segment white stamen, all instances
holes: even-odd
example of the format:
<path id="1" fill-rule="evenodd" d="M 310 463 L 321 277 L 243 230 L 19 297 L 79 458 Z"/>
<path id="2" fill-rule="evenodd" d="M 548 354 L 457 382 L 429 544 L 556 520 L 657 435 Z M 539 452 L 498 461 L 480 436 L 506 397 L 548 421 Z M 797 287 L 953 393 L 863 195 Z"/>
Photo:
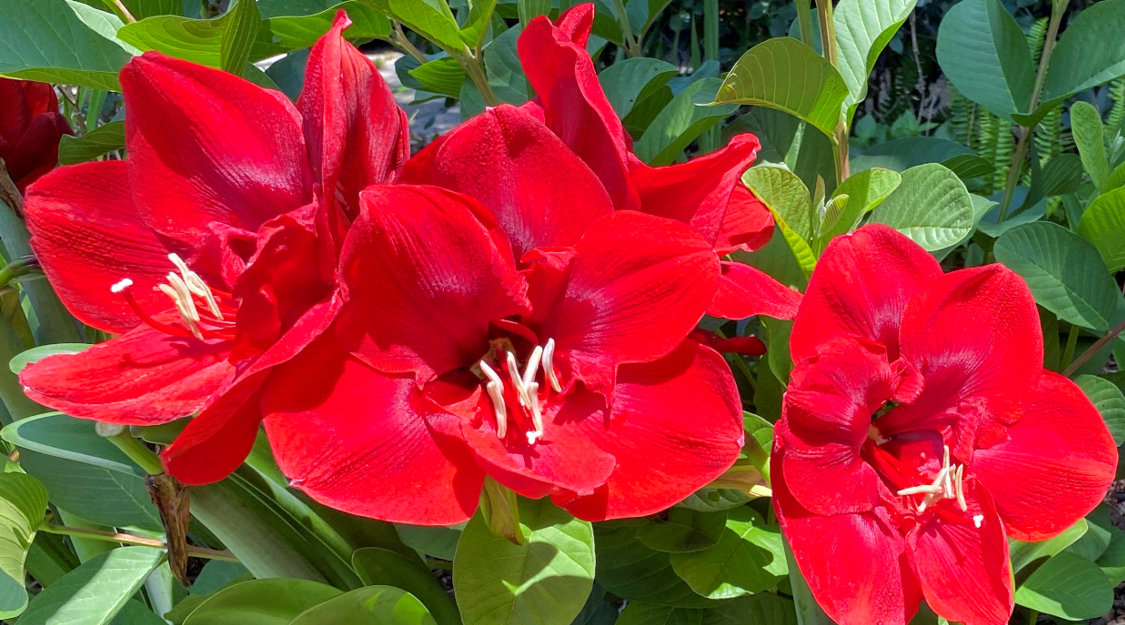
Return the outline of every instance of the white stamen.
<path id="1" fill-rule="evenodd" d="M 167 284 L 160 284 L 157 288 L 172 300 L 182 320 L 196 338 L 203 339 L 202 334 L 197 324 L 198 316 L 193 306 L 189 309 L 182 296 L 178 290 Z"/>
<path id="2" fill-rule="evenodd" d="M 980 528 L 984 519 L 984 515 L 977 514 L 973 516 L 973 523 L 976 528 Z"/>
<path id="3" fill-rule="evenodd" d="M 943 489 L 939 486 L 921 485 L 919 486 L 911 487 L 899 490 L 896 494 L 899 496 L 905 496 L 919 494 L 934 494 L 941 493 Z"/>
<path id="4" fill-rule="evenodd" d="M 488 378 L 490 382 L 493 382 L 502 387 L 503 383 L 498 374 L 482 359 L 478 364 L 483 374 Z"/>
<path id="5" fill-rule="evenodd" d="M 542 366 L 545 372 L 545 376 L 551 387 L 556 392 L 561 392 L 562 389 L 553 367 L 553 359 L 555 343 L 552 337 L 547 342 L 543 349 L 542 356 Z"/>
<path id="6" fill-rule="evenodd" d="M 169 260 L 177 267 L 181 274 L 182 281 L 189 292 L 203 298 L 207 303 L 209 311 L 216 317 L 221 319 L 222 315 L 220 310 L 211 290 L 198 274 L 190 270 L 182 259 L 175 252 L 168 255 Z"/>
<path id="7" fill-rule="evenodd" d="M 958 504 L 963 512 L 967 511 L 967 503 L 964 497 L 963 486 L 964 465 L 959 465 L 956 472 L 955 491 Z"/>
<path id="8" fill-rule="evenodd" d="M 920 504 L 918 509 L 919 513 L 924 512 L 927 507 L 943 499 L 943 484 L 950 469 L 946 466 L 939 471 L 934 481 L 930 486 L 931 489 L 936 489 L 936 492 L 929 493 Z"/>
<path id="9" fill-rule="evenodd" d="M 534 382 L 526 388 L 529 394 L 531 414 L 534 430 L 527 432 L 527 437 L 529 444 L 535 444 L 537 440 L 544 435 L 544 426 L 538 396 L 539 384 Z"/>
<path id="10" fill-rule="evenodd" d="M 520 405 L 530 409 L 530 400 L 519 371 L 518 363 L 513 353 L 508 351 L 506 361 L 509 375 L 516 390 Z"/>
<path id="11" fill-rule="evenodd" d="M 534 383 L 540 364 L 543 350 L 540 346 L 536 346 L 533 351 L 528 361 L 522 377 L 522 382 L 524 387 L 530 389 L 531 384 Z"/>
<path id="12" fill-rule="evenodd" d="M 111 286 L 111 292 L 115 294 L 120 293 L 134 284 L 132 280 L 128 278 L 124 278 Z"/>
<path id="13" fill-rule="evenodd" d="M 200 322 L 200 317 L 190 290 L 182 278 L 174 273 L 169 273 L 167 277 L 169 283 L 178 295 L 178 299 L 182 303 L 184 308 L 189 314 L 192 321 L 196 322 Z"/>
<path id="14" fill-rule="evenodd" d="M 503 387 L 501 383 L 497 381 L 491 381 L 486 385 L 486 389 L 491 399 L 493 404 L 496 423 L 496 431 L 498 438 L 503 439 L 506 435 L 507 424 L 506 421 L 506 406 L 503 397 Z"/>

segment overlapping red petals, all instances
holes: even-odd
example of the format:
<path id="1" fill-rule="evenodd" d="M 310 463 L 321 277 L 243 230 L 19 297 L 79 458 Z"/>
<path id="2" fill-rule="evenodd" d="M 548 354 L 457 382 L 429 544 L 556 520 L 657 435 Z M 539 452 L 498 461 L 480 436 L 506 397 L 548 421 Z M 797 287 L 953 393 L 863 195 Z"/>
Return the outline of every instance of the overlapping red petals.
<path id="1" fill-rule="evenodd" d="M 22 80 L 0 78 L 0 157 L 4 162 L 8 175 L 21 193 L 33 182 L 54 168 L 58 161 L 58 150 L 61 137 L 73 133 L 66 118 L 59 113 L 58 99 L 51 84 Z"/>
<path id="2" fill-rule="evenodd" d="M 999 264 L 942 274 L 939 265 L 915 243 L 888 227 L 872 225 L 832 241 L 818 263 L 792 328 L 791 349 L 796 364 L 778 426 L 771 471 L 778 515 L 798 563 L 822 607 L 839 623 L 906 623 L 914 615 L 922 596 L 938 614 L 954 622 L 1005 624 L 1014 605 L 1006 539 L 1043 540 L 1067 528 L 1099 504 L 1114 476 L 1118 453 L 1099 413 L 1072 381 L 1042 369 L 1043 344 L 1036 306 L 1023 280 Z M 944 465 L 958 473 L 941 495 L 897 494 L 906 489 L 940 482 Z"/>

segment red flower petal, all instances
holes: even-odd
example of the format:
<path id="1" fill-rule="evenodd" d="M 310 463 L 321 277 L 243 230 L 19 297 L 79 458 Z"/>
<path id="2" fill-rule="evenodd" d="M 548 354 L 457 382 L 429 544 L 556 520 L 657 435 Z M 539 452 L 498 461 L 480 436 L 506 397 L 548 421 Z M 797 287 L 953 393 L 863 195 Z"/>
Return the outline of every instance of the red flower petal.
<path id="1" fill-rule="evenodd" d="M 630 171 L 630 176 L 640 198 L 642 212 L 678 220 L 694 227 L 710 242 L 716 243 L 725 220 L 734 189 L 741 186 L 740 177 L 753 162 L 760 146 L 757 138 L 748 133 L 733 138 L 728 146 L 716 152 L 679 164 L 662 167 L 650 167 L 634 159 Z M 726 238 L 736 237 L 750 233 L 726 232 Z M 748 210 L 749 204 L 735 204 L 736 210 Z M 737 223 L 732 216 L 730 227 L 736 227 Z M 760 222 L 751 227 L 761 228 Z"/>
<path id="2" fill-rule="evenodd" d="M 773 500 L 778 519 L 801 573 L 805 578 L 817 602 L 834 622 L 844 625 L 906 625 L 917 612 L 922 593 L 904 553 L 905 543 L 882 509 L 864 513 L 827 516 L 814 515 L 798 504 L 789 491 L 781 468 L 786 451 L 776 448 L 771 460 Z"/>
<path id="3" fill-rule="evenodd" d="M 375 186 L 361 194 L 361 216 L 351 228 L 342 253 L 342 277 L 351 301 L 343 311 L 338 329 L 343 344 L 365 362 L 385 373 L 415 372 L 420 383 L 459 367 L 472 365 L 487 353 L 489 322 L 526 311 L 525 284 L 514 265 L 509 248 L 505 250 L 480 219 L 491 220 L 484 208 L 470 199 L 437 187 Z"/>
<path id="4" fill-rule="evenodd" d="M 798 363 L 792 372 L 777 433 L 784 441 L 786 448 L 785 461 L 781 466 L 793 495 L 802 506 L 814 513 L 828 515 L 871 511 L 875 507 L 884 488 L 876 472 L 860 455 L 861 447 L 867 439 L 872 414 L 894 394 L 897 382 L 881 345 L 840 338 L 821 345 L 817 356 Z M 847 488 L 833 487 L 837 484 L 848 484 Z"/>
<path id="5" fill-rule="evenodd" d="M 34 185 L 25 198 L 24 206 L 28 228 L 33 235 L 31 244 L 52 285 L 72 313 L 83 322 L 109 333 L 123 333 L 137 326 L 140 321 L 120 293 L 111 293 L 111 286 L 126 277 L 134 281 L 132 293 L 143 310 L 154 312 L 172 309 L 172 301 L 153 287 L 165 282 L 166 274 L 176 269 L 167 256 L 169 252 L 140 218 L 132 201 L 125 161 L 103 161 L 61 168 Z"/>
<path id="6" fill-rule="evenodd" d="M 576 497 L 574 493 L 557 496 L 555 500 L 577 517 L 592 521 L 649 515 L 664 510 L 720 476 L 736 460 L 743 441 L 741 406 L 733 378 L 725 361 L 715 352 L 692 341 L 684 341 L 678 349 L 661 360 L 652 363 L 622 366 L 619 372 L 614 403 L 609 419 L 588 419 L 579 424 L 585 436 L 616 458 L 616 466 L 605 485 L 590 496 Z"/>
<path id="7" fill-rule="evenodd" d="M 26 393 L 32 400 L 73 416 L 126 425 L 148 425 L 162 423 L 189 415 L 200 409 L 213 393 L 224 386 L 234 376 L 234 368 L 226 359 L 230 349 L 230 341 L 203 341 L 166 335 L 144 325 L 119 337 L 92 347 L 78 354 L 50 356 L 25 368 L 19 377 Z"/>
<path id="8" fill-rule="evenodd" d="M 138 207 L 146 222 L 157 231 L 188 244 L 198 244 L 207 222 L 215 221 L 254 231 L 266 220 L 310 202 L 312 178 L 297 111 L 282 94 L 267 91 L 229 73 L 148 52 L 125 65 L 120 76 L 129 112 L 126 129 L 131 181 Z"/>
<path id="9" fill-rule="evenodd" d="M 756 315 L 764 315 L 778 319 L 793 319 L 803 298 L 801 293 L 784 285 L 760 270 L 740 262 L 728 261 L 720 261 L 721 276 L 716 294 L 707 311 L 708 315 L 728 319 L 742 319 Z"/>
<path id="10" fill-rule="evenodd" d="M 412 160 L 404 175 L 405 182 L 438 185 L 467 195 L 481 202 L 491 211 L 511 241 L 517 258 L 536 247 L 573 246 L 595 219 L 614 210 L 609 197 L 597 177 L 562 141 L 531 116 L 509 105 L 501 105 L 471 119 L 443 137 L 441 147 L 426 149 L 424 158 Z"/>
<path id="11" fill-rule="evenodd" d="M 550 310 L 536 311 L 540 320 L 539 336 L 556 340 L 556 356 L 563 366 L 563 382 L 569 384 L 573 377 L 581 378 L 592 390 L 609 391 L 617 364 L 647 362 L 663 357 L 675 349 L 695 326 L 714 295 L 718 279 L 718 261 L 709 244 L 690 228 L 674 221 L 631 211 L 618 211 L 600 218 L 577 244 L 565 295 Z"/>
<path id="12" fill-rule="evenodd" d="M 774 221 L 772 215 L 762 202 L 742 184 L 735 184 L 715 244 L 716 252 L 723 255 L 735 250 L 752 251 L 758 250 L 768 243 L 774 232 Z"/>
<path id="13" fill-rule="evenodd" d="M 345 213 L 353 218 L 358 214 L 358 193 L 369 185 L 394 182 L 410 153 L 409 130 L 405 112 L 398 107 L 388 86 L 372 62 L 343 38 L 343 32 L 351 23 L 343 9 L 337 11 L 333 27 L 311 49 L 307 65 L 304 87 L 297 103 L 303 118 L 305 137 L 314 172 L 319 176 L 323 194 L 330 199 L 338 195 Z"/>
<path id="14" fill-rule="evenodd" d="M 544 16 L 531 20 L 518 39 L 518 52 L 529 82 L 537 94 L 546 125 L 587 164 L 602 181 L 616 209 L 636 209 L 640 207 L 638 195 L 629 180 L 628 165 L 630 156 L 631 140 L 601 88 L 592 61 L 584 47 L 582 32 L 592 24 L 594 9 L 593 4 L 581 4 L 564 13 L 558 20 L 561 27 L 553 24 Z"/>
<path id="15" fill-rule="evenodd" d="M 388 521 L 424 525 L 450 525 L 470 518 L 479 500 L 484 476 L 461 442 L 436 431 L 430 421 L 454 418 L 439 415 L 426 404 L 411 378 L 384 376 L 343 353 L 329 336 L 316 343 L 291 363 L 278 368 L 263 390 L 263 405 L 266 429 L 281 470 L 293 480 L 293 485 L 323 504 L 351 513 Z"/>
<path id="16" fill-rule="evenodd" d="M 938 429 L 954 415 L 962 415 L 953 425 L 956 439 L 950 449 L 964 462 L 970 462 L 977 436 L 993 422 L 1010 424 L 1018 420 L 1030 389 L 1034 389 L 1042 372 L 1043 352 L 1042 330 L 1033 297 L 1022 278 L 999 264 L 956 271 L 934 279 L 927 289 L 912 299 L 906 309 L 899 338 L 903 358 L 915 366 L 925 381 L 921 395 L 911 403 L 902 405 L 878 421 L 877 426 L 884 435 L 916 429 Z"/>
<path id="17" fill-rule="evenodd" d="M 977 450 L 971 467 L 972 472 L 991 494 L 1009 536 L 1018 540 L 1037 541 L 1053 537 L 1093 510 L 1104 497 L 1114 478 L 1118 455 L 1114 442 L 1097 410 L 1073 382 L 1053 372 L 1044 371 L 1020 420 L 1007 428 L 1008 440 L 990 448 Z"/>
<path id="18" fill-rule="evenodd" d="M 1004 526 L 997 513 L 988 494 L 971 480 L 965 482 L 965 496 L 968 506 L 965 524 L 953 523 L 938 515 L 930 515 L 928 520 L 911 531 L 907 538 L 909 546 L 908 554 L 920 581 L 927 603 L 935 612 L 948 620 L 983 625 L 1005 625 L 1012 613 L 1014 594 Z M 976 527 L 970 516 L 980 519 L 980 528 Z"/>
<path id="19" fill-rule="evenodd" d="M 899 352 L 899 327 L 908 300 L 942 274 L 939 264 L 919 246 L 894 229 L 880 225 L 868 225 L 851 234 L 835 238 L 828 246 L 819 260 L 805 294 L 791 334 L 790 351 L 795 362 L 813 356 L 817 345 L 836 336 L 849 335 L 864 337 L 887 345 L 889 360 L 896 360 Z"/>
<path id="20" fill-rule="evenodd" d="M 36 116 L 19 139 L 3 157 L 9 174 L 19 191 L 24 192 L 29 185 L 58 165 L 58 150 L 61 137 L 73 133 L 65 117 L 55 111 Z"/>

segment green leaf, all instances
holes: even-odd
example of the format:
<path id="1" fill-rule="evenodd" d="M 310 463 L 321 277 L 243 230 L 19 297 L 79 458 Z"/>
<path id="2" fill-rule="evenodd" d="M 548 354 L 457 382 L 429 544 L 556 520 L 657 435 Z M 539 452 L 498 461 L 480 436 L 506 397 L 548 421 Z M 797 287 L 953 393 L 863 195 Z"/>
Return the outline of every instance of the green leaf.
<path id="1" fill-rule="evenodd" d="M 670 554 L 649 549 L 636 538 L 639 521 L 619 521 L 614 523 L 600 524 L 595 527 L 597 556 L 597 580 L 611 593 L 622 598 L 666 606 L 692 608 L 710 607 L 721 603 L 699 596 L 671 569 Z"/>
<path id="2" fill-rule="evenodd" d="M 753 47 L 742 56 L 729 72 L 716 97 L 716 103 L 732 103 L 755 106 L 764 106 L 781 110 L 805 120 L 831 138 L 841 118 L 842 107 L 849 94 L 848 86 L 835 68 L 803 43 L 789 38 L 773 38 Z"/>
<path id="3" fill-rule="evenodd" d="M 481 513 L 476 514 L 463 531 L 454 560 L 453 583 L 462 611 L 462 620 L 465 625 L 535 622 L 544 625 L 568 625 L 582 609 L 592 587 L 595 565 L 593 532 L 590 523 L 575 519 L 545 498 L 535 501 L 519 498 L 519 520 L 526 540 L 523 545 L 516 545 L 491 533 Z"/>
<path id="4" fill-rule="evenodd" d="M 465 71 L 456 60 L 450 57 L 444 57 L 430 61 L 409 71 L 410 75 L 419 80 L 427 90 L 453 98 L 458 98 L 463 84 L 466 78 Z"/>
<path id="5" fill-rule="evenodd" d="M 220 67 L 225 71 L 238 75 L 242 74 L 243 69 L 250 60 L 251 52 L 261 21 L 256 0 L 238 0 L 233 8 L 227 13 L 224 27 L 222 31 L 220 47 Z"/>
<path id="6" fill-rule="evenodd" d="M 1015 20 L 1004 8 L 998 0 L 964 0 L 949 9 L 940 24 L 936 48 L 937 58 L 942 70 L 961 94 L 1003 118 L 1011 120 L 1014 113 L 1025 113 L 1030 106 L 1035 72 L 1030 52 L 1024 34 Z"/>
<path id="7" fill-rule="evenodd" d="M 50 412 L 14 422 L 0 430 L 0 437 L 19 448 L 143 478 L 146 474 L 116 446 L 96 433 L 94 421 L 74 418 L 58 412 Z"/>
<path id="8" fill-rule="evenodd" d="M 1063 552 L 1048 561 L 1038 569 L 1016 590 L 1015 597 L 1016 603 L 1043 613 L 1059 616 L 1071 620 L 1085 620 L 1099 617 L 1109 611 L 1113 603 L 1113 589 L 1107 577 L 1097 565 L 1075 554 Z"/>
<path id="9" fill-rule="evenodd" d="M 1109 176 L 1109 165 L 1106 157 L 1104 143 L 1104 127 L 1097 109 L 1087 102 L 1078 100 L 1071 108 L 1070 112 L 1073 137 L 1081 158 L 1082 165 L 1097 188 L 1101 189 Z"/>
<path id="10" fill-rule="evenodd" d="M 121 547 L 87 561 L 33 598 L 18 622 L 22 625 L 107 625 L 138 590 L 148 576 L 165 557 L 162 550 L 145 547 Z"/>
<path id="11" fill-rule="evenodd" d="M 1125 533 L 1111 525 L 1111 540 L 1105 551 L 1095 562 L 1109 578 L 1111 586 L 1116 587 L 1125 579 Z"/>
<path id="12" fill-rule="evenodd" d="M 835 6 L 834 17 L 840 73 L 851 93 L 845 102 L 850 105 L 862 102 L 866 96 L 869 76 L 879 55 L 908 17 L 918 0 L 842 0 Z"/>
<path id="13" fill-rule="evenodd" d="M 455 604 L 436 581 L 429 569 L 417 558 L 411 559 L 404 555 L 387 549 L 377 548 L 361 548 L 352 555 L 352 566 L 364 584 L 390 586 L 403 589 L 419 599 L 429 611 L 438 625 L 458 625 L 461 621 L 459 613 Z"/>
<path id="14" fill-rule="evenodd" d="M 452 561 L 455 553 L 456 547 L 463 529 L 462 525 L 450 527 L 429 527 L 398 524 L 395 528 L 402 541 L 410 548 L 423 555 L 428 555 L 437 558 Z"/>
<path id="15" fill-rule="evenodd" d="M 1043 177 L 1043 191 L 1044 195 L 1053 197 L 1063 195 L 1077 191 L 1081 183 L 1083 175 L 1083 170 L 1080 157 L 1072 153 L 1066 153 L 1058 156 L 1047 162 L 1042 171 Z"/>
<path id="16" fill-rule="evenodd" d="M 701 625 L 705 610 L 671 607 L 637 601 L 630 601 L 617 619 L 616 625 Z"/>
<path id="17" fill-rule="evenodd" d="M 217 592 L 204 601 L 185 621 L 185 625 L 287 625 L 306 610 L 343 594 L 340 590 L 317 582 L 300 579 L 273 578 L 269 579 L 258 579 L 235 584 Z"/>
<path id="18" fill-rule="evenodd" d="M 707 513 L 724 511 L 744 505 L 752 499 L 741 491 L 734 489 L 719 489 L 705 488 L 697 491 L 680 502 L 676 506 L 699 512 Z"/>
<path id="19" fill-rule="evenodd" d="M 794 602 L 772 593 L 760 593 L 755 595 L 744 597 L 704 612 L 702 625 L 799 625 Z"/>
<path id="20" fill-rule="evenodd" d="M 24 351 L 12 358 L 9 364 L 10 370 L 17 375 L 28 365 L 47 357 L 58 354 L 75 354 L 93 346 L 85 343 L 58 343 L 35 347 Z"/>
<path id="21" fill-rule="evenodd" d="M 1115 189 L 1096 198 L 1083 213 L 1077 231 L 1096 248 L 1110 272 L 1116 272 L 1125 267 L 1125 187 Z"/>
<path id="22" fill-rule="evenodd" d="M 1077 377 L 1075 381 L 1090 400 L 1101 415 L 1114 440 L 1116 446 L 1121 446 L 1125 441 L 1125 396 L 1117 386 L 1108 380 L 1094 375 L 1085 374 Z"/>
<path id="23" fill-rule="evenodd" d="M 845 210 L 833 223 L 825 222 L 819 237 L 821 250 L 834 237 L 849 232 L 858 226 L 863 216 L 883 202 L 902 183 L 902 176 L 893 170 L 873 168 L 855 174 L 846 179 L 832 194 L 833 198 L 846 195 L 848 199 Z"/>
<path id="24" fill-rule="evenodd" d="M 117 121 L 101 126 L 83 136 L 75 137 L 64 135 L 61 139 L 59 147 L 59 160 L 61 164 L 66 165 L 80 163 L 94 160 L 103 155 L 115 150 L 123 149 L 125 144 L 125 130 L 123 121 Z"/>
<path id="25" fill-rule="evenodd" d="M 738 109 L 737 105 L 705 106 L 713 100 L 721 82 L 718 78 L 706 78 L 692 83 L 682 91 L 660 112 L 634 147 L 635 152 L 642 161 L 654 166 L 668 165 L 674 162 L 687 146 L 704 132 Z"/>
<path id="26" fill-rule="evenodd" d="M 116 38 L 116 30 L 123 24 L 116 16 L 75 1 L 59 0 L 5 0 L 0 6 L 0 74 L 10 77 L 51 82 L 59 82 L 120 92 L 117 74 L 136 51 Z"/>
<path id="27" fill-rule="evenodd" d="M 92 523 L 114 527 L 135 527 L 154 532 L 162 532 L 163 528 L 158 512 L 151 502 L 143 478 L 113 470 L 48 455 L 26 449 L 21 452 L 20 465 L 29 474 L 40 480 L 49 491 L 51 503 Z"/>
<path id="28" fill-rule="evenodd" d="M 982 178 L 992 175 L 995 171 L 995 167 L 991 161 L 982 157 L 970 154 L 962 154 L 946 160 L 941 163 L 954 172 L 960 178 L 964 181 L 975 178 Z"/>
<path id="29" fill-rule="evenodd" d="M 475 50 L 481 45 L 485 37 L 494 10 L 498 0 L 471 0 L 470 5 L 470 11 L 469 16 L 464 25 L 460 30 L 461 39 L 471 48 Z"/>
<path id="30" fill-rule="evenodd" d="M 678 69 L 673 65 L 662 60 L 646 57 L 635 57 L 614 63 L 605 69 L 599 76 L 605 95 L 619 117 L 623 119 L 630 113 L 636 103 L 643 100 L 662 87 L 672 78 L 678 74 Z"/>
<path id="31" fill-rule="evenodd" d="M 463 44 L 461 33 L 454 16 L 445 0 L 368 0 L 378 11 L 417 32 L 448 51 L 455 50 L 460 51 Z"/>
<path id="32" fill-rule="evenodd" d="M 783 167 L 768 165 L 753 167 L 743 174 L 742 181 L 770 210 L 776 223 L 799 266 L 806 277 L 810 276 L 816 263 L 816 256 L 809 242 L 812 234 L 813 212 L 812 200 L 803 182 L 794 174 Z"/>
<path id="33" fill-rule="evenodd" d="M 1029 542 L 1010 540 L 1009 550 L 1013 573 L 1017 573 L 1029 565 L 1041 560 L 1045 560 L 1054 556 L 1064 550 L 1084 535 L 1087 531 L 1087 523 L 1085 519 L 1079 519 L 1077 522 L 1056 536 L 1046 541 Z"/>
<path id="34" fill-rule="evenodd" d="M 20 614 L 28 604 L 28 597 L 24 585 L 24 568 L 27 555 L 40 523 L 44 520 L 48 502 L 48 494 L 42 484 L 33 477 L 20 473 L 10 472 L 0 474 L 0 569 L 7 575 L 0 575 L 0 618 L 9 619 Z"/>
<path id="35" fill-rule="evenodd" d="M 698 512 L 685 508 L 672 508 L 666 512 L 666 517 L 652 520 L 638 528 L 637 537 L 642 543 L 654 550 L 671 553 L 700 551 L 715 545 L 724 531 L 727 515 L 722 512 Z"/>
<path id="36" fill-rule="evenodd" d="M 377 585 L 358 589 L 333 598 L 307 610 L 291 621 L 288 625 L 321 625 L 331 623 L 346 623 L 350 625 L 434 625 L 435 621 L 426 608 L 417 598 L 403 590 L 394 587 Z"/>
<path id="37" fill-rule="evenodd" d="M 963 182 L 950 169 L 938 164 L 927 164 L 914 167 L 903 172 L 901 184 L 891 195 L 872 211 L 870 222 L 884 224 L 897 229 L 928 251 L 937 251 L 956 244 L 970 234 L 975 225 L 973 203 Z"/>
<path id="38" fill-rule="evenodd" d="M 777 584 L 788 572 L 779 528 L 766 526 L 761 517 L 752 508 L 742 507 L 730 511 L 724 532 L 715 546 L 700 552 L 671 554 L 671 563 L 676 573 L 688 583 L 696 593 L 712 599 L 725 599 L 763 591 Z"/>
<path id="39" fill-rule="evenodd" d="M 1125 43 L 1119 35 L 1125 28 L 1125 0 L 1101 0 L 1069 19 L 1065 30 L 1053 50 L 1043 89 L 1043 102 L 1058 100 L 1107 82 L 1125 73 Z"/>
<path id="40" fill-rule="evenodd" d="M 851 161 L 853 170 L 860 171 L 876 167 L 880 167 L 902 172 L 909 168 L 928 163 L 947 163 L 959 156 L 974 154 L 972 150 L 951 140 L 934 137 L 919 136 L 894 140 L 877 145 L 867 150 L 861 155 L 856 155 Z"/>
<path id="41" fill-rule="evenodd" d="M 1036 222 L 1018 226 L 1008 231 L 996 241 L 993 252 L 997 260 L 1007 266 L 1025 279 L 1037 303 L 1054 313 L 1061 320 L 1095 330 L 1106 331 L 1116 317 L 1121 294 L 1094 247 L 1079 236 L 1056 224 L 1047 222 Z"/>

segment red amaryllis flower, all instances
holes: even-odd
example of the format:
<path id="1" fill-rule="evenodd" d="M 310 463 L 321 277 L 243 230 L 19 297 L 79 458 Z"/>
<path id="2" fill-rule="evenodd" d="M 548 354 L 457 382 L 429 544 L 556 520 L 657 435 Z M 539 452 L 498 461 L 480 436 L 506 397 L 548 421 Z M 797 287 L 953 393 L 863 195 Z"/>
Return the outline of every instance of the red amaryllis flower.
<path id="1" fill-rule="evenodd" d="M 724 149 L 685 163 L 662 167 L 648 167 L 632 153 L 632 141 L 602 90 L 585 45 L 593 25 L 594 5 L 585 3 L 563 13 L 553 25 L 545 16 L 531 21 L 519 38 L 518 50 L 527 77 L 538 98 L 523 107 L 539 118 L 594 171 L 608 192 L 615 209 L 636 210 L 685 222 L 701 233 L 720 257 L 738 249 L 752 251 L 764 246 L 772 236 L 774 223 L 770 212 L 741 183 L 739 178 L 755 159 L 760 144 L 752 134 L 736 135 Z M 786 287 L 763 272 L 742 263 L 723 260 L 720 265 L 722 279 L 708 313 L 722 318 L 739 319 L 758 314 L 791 320 L 800 301 L 800 293 Z"/>
<path id="2" fill-rule="evenodd" d="M 801 570 L 822 607 L 837 623 L 907 623 L 923 598 L 942 617 L 971 625 L 1006 623 L 1014 605 L 1007 539 L 1040 540 L 1051 538 L 1094 509 L 1114 477 L 1118 451 L 1097 411 L 1070 379 L 1042 369 L 1043 343 L 1036 306 L 1023 280 L 999 264 L 943 273 L 935 260 L 903 235 L 884 226 L 868 226 L 832 242 L 819 261 L 792 329 L 791 348 L 795 364 L 778 427 L 771 467 L 777 514 Z"/>
<path id="3" fill-rule="evenodd" d="M 353 513 L 412 524 L 449 524 L 465 520 L 476 509 L 485 475 L 527 497 L 549 496 L 577 516 L 592 520 L 645 515 L 667 508 L 718 476 L 735 461 L 742 442 L 740 403 L 730 370 L 717 352 L 685 338 L 701 318 L 718 285 L 717 261 L 709 242 L 678 221 L 627 211 L 614 212 L 607 193 L 588 167 L 538 121 L 513 107 L 496 107 L 446 137 L 433 176 L 484 201 L 430 186 L 376 187 L 362 193 L 363 212 L 350 231 L 343 252 L 341 273 L 349 300 L 338 321 L 339 344 L 325 338 L 285 366 L 267 383 L 265 424 L 281 469 L 312 498 Z"/>
<path id="4" fill-rule="evenodd" d="M 73 134 L 69 124 L 59 112 L 57 97 L 52 86 L 44 83 L 0 78 L 0 157 L 4 160 L 8 174 L 20 192 L 24 192 L 27 186 L 55 167 L 58 162 L 58 149 L 61 136 Z"/>
<path id="5" fill-rule="evenodd" d="M 350 22 L 341 10 L 331 31 L 314 46 L 309 58 L 305 89 L 295 107 L 279 92 L 265 90 L 230 74 L 148 52 L 132 61 L 120 73 L 126 102 L 128 159 L 62 167 L 30 187 L 25 206 L 34 249 L 63 302 L 84 323 L 121 336 L 75 355 L 49 357 L 27 368 L 20 377 L 31 399 L 78 417 L 128 425 L 161 423 L 201 411 L 163 456 L 168 471 L 191 485 L 220 479 L 240 464 L 250 449 L 260 422 L 259 387 L 271 368 L 298 353 L 330 324 L 336 311 L 336 253 L 347 217 L 358 212 L 358 191 L 367 185 L 394 180 L 409 151 L 405 119 L 372 63 L 341 37 Z"/>

